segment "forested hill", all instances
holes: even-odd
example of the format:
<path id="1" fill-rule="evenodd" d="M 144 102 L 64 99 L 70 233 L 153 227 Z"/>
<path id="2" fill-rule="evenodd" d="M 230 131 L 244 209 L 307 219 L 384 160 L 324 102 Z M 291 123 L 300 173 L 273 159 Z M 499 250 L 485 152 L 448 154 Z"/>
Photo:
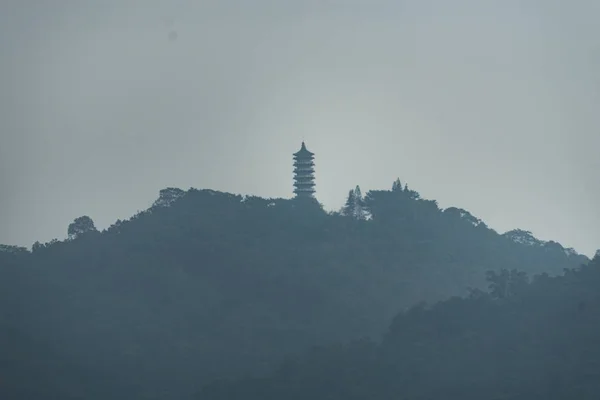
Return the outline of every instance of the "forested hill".
<path id="1" fill-rule="evenodd" d="M 12 391 L 30 383 L 26 372 L 33 368 L 37 377 L 47 373 L 58 398 L 106 398 L 106 391 L 113 387 L 111 398 L 175 398 L 185 397 L 213 378 L 267 371 L 287 354 L 302 351 L 314 345 L 350 340 L 364 336 L 380 337 L 396 312 L 421 301 L 435 301 L 485 286 L 486 271 L 503 269 L 556 274 L 590 260 L 554 242 L 542 242 L 521 229 L 500 235 L 466 211 L 456 208 L 440 210 L 435 201 L 427 200 L 397 181 L 391 190 L 370 191 L 363 197 L 358 188 L 350 191 L 346 207 L 339 213 L 326 213 L 317 202 L 247 197 L 207 190 L 165 188 L 151 208 L 100 233 L 88 216 L 77 218 L 68 228 L 69 240 L 34 244 L 32 251 L 6 246 L 0 250 L 0 326 L 9 328 L 40 350 L 35 360 L 21 360 L 22 380 L 11 378 Z M 21 349 L 6 336 L 0 346 L 18 353 Z M 59 370 L 85 372 L 84 380 Z"/>
<path id="2" fill-rule="evenodd" d="M 384 400 L 395 399 L 418 400 L 542 399 L 553 400 L 595 400 L 600 398 L 600 254 L 587 265 L 568 271 L 561 277 L 538 276 L 529 284 L 521 274 L 490 274 L 490 292 L 475 291 L 468 298 L 452 298 L 429 307 L 417 306 L 397 316 L 393 321 L 382 343 L 365 340 L 314 348 L 299 357 L 287 358 L 274 373 L 267 377 L 231 381 L 217 381 L 206 386 L 197 396 L 197 400 L 305 400 Z"/>

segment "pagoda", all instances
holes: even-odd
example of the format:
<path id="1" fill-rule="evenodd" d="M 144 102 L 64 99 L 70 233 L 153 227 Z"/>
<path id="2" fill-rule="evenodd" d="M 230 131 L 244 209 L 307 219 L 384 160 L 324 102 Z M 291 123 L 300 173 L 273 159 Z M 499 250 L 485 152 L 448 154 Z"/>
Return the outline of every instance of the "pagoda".
<path id="1" fill-rule="evenodd" d="M 304 142 L 302 142 L 301 149 L 297 152 L 293 154 L 294 164 L 294 192 L 297 198 L 312 198 L 315 192 L 314 187 L 315 187 L 314 178 L 314 153 L 307 150 Z"/>

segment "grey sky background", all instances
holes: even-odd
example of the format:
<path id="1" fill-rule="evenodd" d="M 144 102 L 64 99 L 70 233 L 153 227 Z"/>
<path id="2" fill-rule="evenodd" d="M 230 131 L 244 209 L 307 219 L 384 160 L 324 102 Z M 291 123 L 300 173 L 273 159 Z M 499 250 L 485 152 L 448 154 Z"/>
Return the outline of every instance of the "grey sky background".
<path id="1" fill-rule="evenodd" d="M 456 206 L 467 209 L 500 232 L 519 227 L 590 255 L 600 246 L 600 112 L 600 2 L 543 0 L 285 1 L 234 1 L 18 0 L 0 4 L 0 205 L 0 243 L 25 245 L 65 237 L 68 224 L 77 216 L 90 215 L 100 229 L 149 206 L 165 186 L 206 188 L 269 197 L 292 196 L 291 155 L 304 140 L 317 157 L 317 198 L 329 209 L 339 209 L 349 189 L 359 184 L 363 190 L 389 188 L 396 177 L 443 207 Z M 169 40 L 170 31 L 177 31 L 177 40 Z"/>

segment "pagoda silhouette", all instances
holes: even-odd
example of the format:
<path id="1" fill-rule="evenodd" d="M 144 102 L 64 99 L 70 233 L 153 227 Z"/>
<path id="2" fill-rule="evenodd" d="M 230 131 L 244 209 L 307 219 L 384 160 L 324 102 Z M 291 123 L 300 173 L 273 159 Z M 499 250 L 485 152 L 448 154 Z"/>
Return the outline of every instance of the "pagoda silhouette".
<path id="1" fill-rule="evenodd" d="M 314 154 L 307 149 L 304 142 L 302 142 L 300 150 L 293 154 L 294 164 L 294 191 L 296 199 L 314 199 L 315 188 L 314 177 Z"/>

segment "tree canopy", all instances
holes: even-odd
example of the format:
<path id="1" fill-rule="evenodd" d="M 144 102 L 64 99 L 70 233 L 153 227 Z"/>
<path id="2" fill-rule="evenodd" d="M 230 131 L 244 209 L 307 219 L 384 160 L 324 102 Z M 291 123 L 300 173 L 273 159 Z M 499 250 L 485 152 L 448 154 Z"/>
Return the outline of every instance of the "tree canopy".
<path id="1" fill-rule="evenodd" d="M 208 190 L 166 188 L 151 207 L 98 233 L 90 217 L 77 218 L 68 228 L 70 240 L 34 244 L 31 251 L 16 248 L 0 251 L 0 326 L 18 334 L 20 340 L 5 336 L 0 346 L 13 349 L 6 356 L 23 360 L 11 375 L 14 391 L 30 386 L 30 372 L 49 378 L 35 390 L 61 398 L 112 399 L 149 398 L 159 399 L 184 398 L 214 379 L 241 377 L 248 373 L 267 374 L 287 355 L 297 355 L 313 346 L 347 342 L 362 337 L 380 338 L 397 312 L 424 301 L 434 302 L 487 290 L 486 271 L 492 271 L 494 299 L 519 295 L 529 276 L 547 273 L 550 278 L 589 261 L 586 257 L 566 250 L 556 242 L 525 241 L 495 232 L 462 208 L 443 209 L 397 181 L 390 190 L 353 191 L 352 213 L 327 213 L 316 200 L 267 199 Z M 360 342 L 359 348 L 368 353 L 370 345 Z M 0 367 L 7 369 L 11 362 L 5 358 Z"/>
<path id="2" fill-rule="evenodd" d="M 200 400 L 311 399 L 318 400 L 441 399 L 510 399 L 519 400 L 542 399 L 565 400 L 578 399 L 595 400 L 600 394 L 600 261 L 598 256 L 588 265 L 569 270 L 561 277 L 538 276 L 531 283 L 523 282 L 522 290 L 499 294 L 496 290 L 499 277 L 508 279 L 514 275 L 522 282 L 522 274 L 505 272 L 489 275 L 492 291 L 463 298 L 456 297 L 428 306 L 418 305 L 396 316 L 381 343 L 363 339 L 335 345 L 317 347 L 301 355 L 282 362 L 275 372 L 265 377 L 212 382 L 201 390 L 196 398 Z"/>

